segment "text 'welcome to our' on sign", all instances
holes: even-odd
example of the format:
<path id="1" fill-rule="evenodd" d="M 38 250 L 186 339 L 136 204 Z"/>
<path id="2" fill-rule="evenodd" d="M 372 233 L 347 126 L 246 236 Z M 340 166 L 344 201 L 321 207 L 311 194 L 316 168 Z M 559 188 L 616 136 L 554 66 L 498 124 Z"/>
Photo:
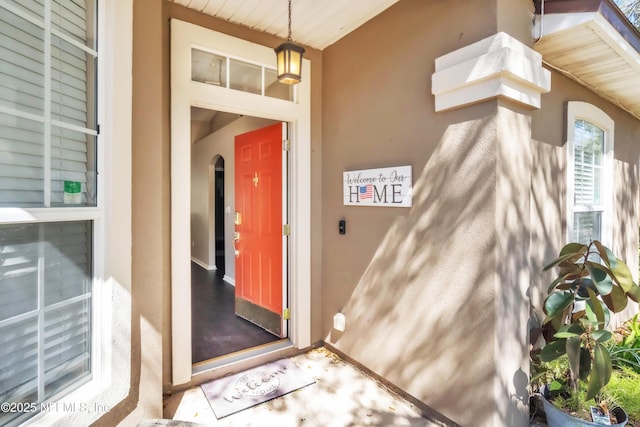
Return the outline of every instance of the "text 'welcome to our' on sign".
<path id="1" fill-rule="evenodd" d="M 412 207 L 412 166 L 399 166 L 386 168 L 350 171 L 343 172 L 343 195 L 344 205 L 361 206 Z"/>

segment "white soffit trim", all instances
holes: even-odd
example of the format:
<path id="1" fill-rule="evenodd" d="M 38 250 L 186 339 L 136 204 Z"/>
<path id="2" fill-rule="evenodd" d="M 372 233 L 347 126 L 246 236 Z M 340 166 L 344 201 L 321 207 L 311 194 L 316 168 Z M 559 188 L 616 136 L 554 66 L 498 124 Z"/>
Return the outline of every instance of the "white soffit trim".
<path id="1" fill-rule="evenodd" d="M 435 96 L 435 112 L 448 110 L 499 97 L 508 99 L 532 108 L 540 108 L 540 94 L 550 91 L 550 72 L 543 68 L 541 55 L 506 33 L 500 32 L 483 40 L 457 50 L 436 59 L 436 71 L 432 77 L 432 92 Z"/>
<path id="2" fill-rule="evenodd" d="M 548 14 L 544 16 L 544 32 L 535 48 L 543 57 L 545 63 L 559 71 L 635 116 L 640 118 L 640 54 L 600 12 L 589 12 L 587 13 L 566 13 Z M 540 34 L 541 16 L 536 17 L 537 26 L 534 30 L 534 34 Z"/>

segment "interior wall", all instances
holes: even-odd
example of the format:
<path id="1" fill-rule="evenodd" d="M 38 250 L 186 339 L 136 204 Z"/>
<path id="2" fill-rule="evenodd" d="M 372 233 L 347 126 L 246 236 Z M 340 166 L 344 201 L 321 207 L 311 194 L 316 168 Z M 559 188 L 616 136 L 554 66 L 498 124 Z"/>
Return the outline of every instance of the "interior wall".
<path id="1" fill-rule="evenodd" d="M 191 135 L 192 143 L 197 141 L 205 137 L 211 133 L 210 128 L 210 122 L 207 120 L 194 120 L 192 117 L 191 124 Z"/>
<path id="2" fill-rule="evenodd" d="M 274 121 L 265 119 L 243 116 L 191 145 L 191 219 L 192 257 L 207 265 L 215 258 L 215 254 L 210 253 L 210 239 L 215 239 L 215 235 L 210 235 L 210 223 L 213 219 L 213 214 L 209 206 L 211 169 L 215 164 L 216 156 L 223 156 L 225 163 L 225 185 L 224 189 L 225 199 L 224 203 L 225 211 L 225 279 L 231 283 L 235 283 L 235 258 L 233 244 L 235 201 L 234 200 L 234 136 L 275 123 Z"/>
<path id="3" fill-rule="evenodd" d="M 542 318 L 542 306 L 548 285 L 553 278 L 553 272 L 542 272 L 543 265 L 556 257 L 566 240 L 566 106 L 569 101 L 583 101 L 594 105 L 602 110 L 614 120 L 614 188 L 613 241 L 610 245 L 613 252 L 627 263 L 636 282 L 638 278 L 638 220 L 639 216 L 638 199 L 639 184 L 638 180 L 640 152 L 640 121 L 611 103 L 605 100 L 556 71 L 552 71 L 552 92 L 542 95 L 542 109 L 533 113 L 532 137 L 535 156 L 534 163 L 546 166 L 535 168 L 531 191 L 532 227 L 531 243 L 532 277 L 532 288 L 531 297 L 533 326 L 539 325 Z M 626 312 L 622 317 L 628 317 L 631 312 Z"/>

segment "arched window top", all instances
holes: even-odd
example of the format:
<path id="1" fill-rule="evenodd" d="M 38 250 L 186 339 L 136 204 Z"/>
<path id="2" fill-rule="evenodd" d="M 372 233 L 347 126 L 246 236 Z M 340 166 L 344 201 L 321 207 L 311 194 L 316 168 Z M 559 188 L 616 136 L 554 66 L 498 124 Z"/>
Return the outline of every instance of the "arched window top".
<path id="1" fill-rule="evenodd" d="M 577 118 L 593 124 L 606 132 L 613 134 L 614 128 L 614 120 L 602 110 L 594 105 L 592 104 L 580 101 L 570 101 L 567 105 L 567 111 L 568 123 L 570 124 L 574 123 Z M 571 126 L 567 128 L 570 130 Z"/>

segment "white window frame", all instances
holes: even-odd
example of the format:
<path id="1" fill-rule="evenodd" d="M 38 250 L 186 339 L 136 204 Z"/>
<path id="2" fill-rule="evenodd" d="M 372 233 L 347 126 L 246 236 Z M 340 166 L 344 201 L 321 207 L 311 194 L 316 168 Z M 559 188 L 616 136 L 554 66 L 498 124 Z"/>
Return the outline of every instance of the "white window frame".
<path id="1" fill-rule="evenodd" d="M 567 223 L 566 232 L 567 241 L 572 241 L 574 230 L 574 214 L 576 210 L 574 204 L 574 184 L 575 162 L 574 158 L 575 142 L 575 120 L 583 120 L 600 128 L 604 133 L 604 148 L 602 178 L 602 202 L 600 206 L 602 211 L 601 240 L 604 245 L 611 246 L 613 238 L 612 228 L 613 208 L 613 182 L 614 178 L 613 163 L 615 122 L 604 111 L 589 103 L 578 101 L 570 101 L 567 105 L 567 131 L 566 152 L 567 176 L 566 219 Z"/>
<path id="2" fill-rule="evenodd" d="M 98 37 L 99 44 L 98 67 L 98 122 L 101 126 L 97 147 L 99 177 L 97 206 L 77 208 L 0 208 L 0 224 L 12 224 L 63 221 L 93 220 L 93 238 L 92 379 L 78 388 L 55 400 L 36 416 L 25 421 L 23 425 L 89 425 L 114 407 L 128 395 L 131 374 L 131 146 L 132 80 L 131 76 L 133 32 L 133 0 L 104 1 L 98 0 Z M 116 234 L 118 239 L 105 239 Z"/>

